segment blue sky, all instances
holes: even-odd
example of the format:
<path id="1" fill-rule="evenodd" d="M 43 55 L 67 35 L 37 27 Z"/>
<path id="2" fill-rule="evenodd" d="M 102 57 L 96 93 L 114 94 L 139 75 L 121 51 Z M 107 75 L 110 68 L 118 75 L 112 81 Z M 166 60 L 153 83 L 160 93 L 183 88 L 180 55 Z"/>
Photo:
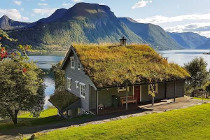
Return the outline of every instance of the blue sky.
<path id="1" fill-rule="evenodd" d="M 1 0 L 0 9 L 0 16 L 5 14 L 9 17 L 15 20 L 21 21 L 30 22 L 36 21 L 41 18 L 46 17 L 53 13 L 56 9 L 61 8 L 68 8 L 72 7 L 75 3 L 83 1 L 83 2 L 104 4 L 109 6 L 116 16 L 121 17 L 130 17 L 140 22 L 147 23 L 151 23 L 159 25 L 165 29 L 165 30 L 173 32 L 173 31 L 180 32 L 192 31 L 200 34 L 206 36 L 210 37 L 210 0 Z"/>

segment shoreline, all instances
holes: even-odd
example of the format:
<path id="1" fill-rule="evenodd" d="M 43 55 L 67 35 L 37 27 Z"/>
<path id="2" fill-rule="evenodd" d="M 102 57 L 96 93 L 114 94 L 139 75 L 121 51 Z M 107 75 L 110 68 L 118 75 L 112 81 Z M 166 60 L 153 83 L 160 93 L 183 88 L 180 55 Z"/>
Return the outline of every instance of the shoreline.
<path id="1" fill-rule="evenodd" d="M 65 56 L 65 54 L 66 54 L 68 50 L 57 51 L 43 50 L 33 50 L 29 52 L 28 51 L 28 56 L 44 55 L 52 55 L 61 56 Z"/>

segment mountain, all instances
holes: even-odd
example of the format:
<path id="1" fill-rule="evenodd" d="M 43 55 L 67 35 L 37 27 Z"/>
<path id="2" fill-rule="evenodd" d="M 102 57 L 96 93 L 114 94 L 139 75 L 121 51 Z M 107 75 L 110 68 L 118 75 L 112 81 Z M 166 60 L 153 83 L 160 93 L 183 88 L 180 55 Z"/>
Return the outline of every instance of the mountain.
<path id="1" fill-rule="evenodd" d="M 40 20 L 36 22 L 38 22 L 49 23 L 57 20 L 61 18 L 68 10 L 63 8 L 61 9 L 57 9 L 52 15 L 47 18 L 40 19 Z"/>
<path id="2" fill-rule="evenodd" d="M 182 46 L 187 49 L 201 49 L 203 45 L 203 47 L 205 48 L 208 47 L 209 46 L 210 49 L 210 45 L 209 43 L 207 43 L 207 41 L 210 42 L 207 40 L 210 40 L 210 39 L 207 38 L 196 33 L 191 32 L 177 33 L 172 32 L 174 33 L 169 33 L 170 36 L 175 40 Z M 205 45 L 203 44 L 206 44 L 207 45 Z M 209 44 L 208 46 L 207 44 Z M 206 47 L 204 47 L 205 46 L 206 46 Z"/>
<path id="3" fill-rule="evenodd" d="M 64 9 L 57 10 L 54 14 L 47 18 L 40 20 L 29 27 L 16 30 L 7 33 L 13 38 L 17 38 L 20 44 L 30 44 L 35 48 L 56 50 L 63 49 L 67 49 L 73 42 L 82 43 L 101 43 L 110 42 L 114 43 L 119 42 L 119 39 L 125 36 L 130 43 L 147 43 L 143 39 L 130 30 L 125 24 L 121 23 L 108 6 L 96 4 L 82 3 L 78 3 L 68 10 Z"/>
<path id="4" fill-rule="evenodd" d="M 205 43 L 195 48 L 198 49 L 210 49 L 210 39 L 208 39 Z"/>
<path id="5" fill-rule="evenodd" d="M 9 18 L 5 15 L 1 17 L 0 20 L 0 28 L 4 30 L 10 30 L 22 28 L 30 24 L 28 23 L 23 22 L 15 21 Z"/>
<path id="6" fill-rule="evenodd" d="M 154 48 L 159 50 L 174 49 L 181 49 L 182 47 L 182 46 L 178 44 L 175 40 L 159 26 L 152 24 L 149 23 L 149 24 L 138 23 L 138 22 L 130 18 L 126 18 L 122 17 L 124 18 L 119 18 L 119 20 L 125 24 L 135 33 L 142 38 L 147 42 Z"/>

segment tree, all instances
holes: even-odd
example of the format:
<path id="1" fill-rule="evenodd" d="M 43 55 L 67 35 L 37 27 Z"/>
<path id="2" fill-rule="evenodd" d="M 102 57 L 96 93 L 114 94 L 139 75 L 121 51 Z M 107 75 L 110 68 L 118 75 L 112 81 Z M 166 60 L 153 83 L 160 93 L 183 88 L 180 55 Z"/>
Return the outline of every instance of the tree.
<path id="1" fill-rule="evenodd" d="M 148 87 L 148 94 L 152 96 L 152 107 L 154 104 L 154 99 L 157 93 L 158 93 L 157 89 L 158 91 L 158 86 L 155 81 L 155 83 L 150 82 L 152 81 L 150 79 L 149 82 L 150 80 L 149 84 L 150 83 Z"/>
<path id="2" fill-rule="evenodd" d="M 61 66 L 63 61 L 61 61 L 56 64 L 52 66 L 51 70 L 54 74 L 55 80 L 55 89 L 58 90 L 62 90 L 60 91 L 65 90 L 65 74 L 63 70 L 61 70 Z"/>
<path id="3" fill-rule="evenodd" d="M 70 92 L 65 89 L 65 74 L 63 70 L 61 70 L 62 61 L 61 61 L 55 65 L 52 66 L 51 70 L 54 74 L 55 80 L 55 91 L 53 95 L 51 95 L 49 100 L 59 111 L 60 115 L 64 117 L 63 113 L 64 109 L 79 99 L 78 97 L 73 94 L 69 93 Z"/>
<path id="4" fill-rule="evenodd" d="M 193 93 L 194 90 L 198 89 L 202 89 L 205 83 L 208 81 L 209 77 L 209 72 L 207 70 L 207 64 L 204 60 L 203 58 L 196 58 L 194 59 L 190 62 L 186 64 L 185 65 L 186 70 L 190 73 L 191 77 L 192 78 L 187 79 L 186 83 L 186 87 L 185 87 L 187 92 L 189 93 Z"/>
<path id="5" fill-rule="evenodd" d="M 8 118 L 8 117 L 12 120 L 15 125 L 17 124 L 17 116 L 19 111 L 28 111 L 37 116 L 42 109 L 43 109 L 44 101 L 44 96 L 45 98 L 44 91 L 45 87 L 43 83 L 43 73 L 41 69 L 37 67 L 37 66 L 34 62 L 30 62 L 28 61 L 28 57 L 26 54 L 26 50 L 31 47 L 24 45 L 26 46 L 19 45 L 20 51 L 11 52 L 9 53 L 0 60 L 0 117 L 3 118 Z M 4 48 L 4 52 L 8 52 L 5 50 Z"/>

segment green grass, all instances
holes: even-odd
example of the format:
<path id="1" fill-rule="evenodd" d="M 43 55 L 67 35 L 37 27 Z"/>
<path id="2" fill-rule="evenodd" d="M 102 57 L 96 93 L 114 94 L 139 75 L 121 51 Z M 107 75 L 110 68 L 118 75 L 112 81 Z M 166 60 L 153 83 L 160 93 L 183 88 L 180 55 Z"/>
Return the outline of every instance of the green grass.
<path id="1" fill-rule="evenodd" d="M 21 113 L 18 117 L 18 123 L 17 127 L 25 126 L 29 126 L 38 125 L 46 124 L 58 121 L 59 120 L 57 116 L 56 118 L 57 113 L 57 109 L 55 108 L 50 108 L 45 110 L 44 110 L 41 112 L 39 117 L 36 117 L 38 118 L 32 116 L 31 114 L 27 112 L 28 113 Z M 15 127 L 12 121 L 10 120 L 1 120 L 0 123 L 0 130 L 11 129 L 11 128 L 15 128 Z"/>
<path id="2" fill-rule="evenodd" d="M 202 100 L 202 98 L 200 97 L 193 97 L 193 99 Z M 210 98 L 203 98 L 203 100 L 209 100 L 210 102 Z"/>
<path id="3" fill-rule="evenodd" d="M 184 139 L 195 140 L 210 139 L 210 104 L 204 104 L 197 106 L 191 107 L 184 109 L 175 110 L 167 112 L 162 113 L 158 113 L 142 116 L 137 117 L 133 117 L 121 120 L 113 121 L 102 124 L 96 124 L 98 125 L 90 124 L 85 126 L 73 127 L 69 127 L 68 129 L 60 130 L 56 130 L 51 132 L 45 133 L 40 133 L 36 134 L 35 139 L 38 140 L 44 140 L 48 139 L 53 140 L 63 140 L 72 139 L 70 140 L 79 139 L 104 139 L 102 140 L 109 139 L 114 139 L 112 140 L 121 139 L 132 139 L 153 140 L 164 139 L 177 140 Z"/>
<path id="4" fill-rule="evenodd" d="M 24 126 L 30 126 L 45 125 L 55 123 L 61 123 L 79 121 L 85 119 L 91 118 L 95 116 L 89 115 L 85 115 L 73 118 L 67 119 L 62 119 L 62 118 L 57 116 L 57 109 L 53 107 L 54 108 L 51 108 L 44 110 L 41 112 L 39 117 L 34 117 L 28 112 L 24 113 L 24 112 L 19 115 L 18 116 L 18 125 L 16 126 L 14 126 L 13 122 L 10 120 L 0 120 L 0 130 L 9 130 L 14 128 L 17 129 Z"/>
<path id="5" fill-rule="evenodd" d="M 52 116 L 57 115 L 57 109 L 55 108 L 51 108 L 44 110 L 41 112 L 39 117 L 37 118 L 44 118 Z M 23 114 L 22 114 L 17 117 L 19 118 L 33 118 L 33 116 L 28 112 Z"/>

